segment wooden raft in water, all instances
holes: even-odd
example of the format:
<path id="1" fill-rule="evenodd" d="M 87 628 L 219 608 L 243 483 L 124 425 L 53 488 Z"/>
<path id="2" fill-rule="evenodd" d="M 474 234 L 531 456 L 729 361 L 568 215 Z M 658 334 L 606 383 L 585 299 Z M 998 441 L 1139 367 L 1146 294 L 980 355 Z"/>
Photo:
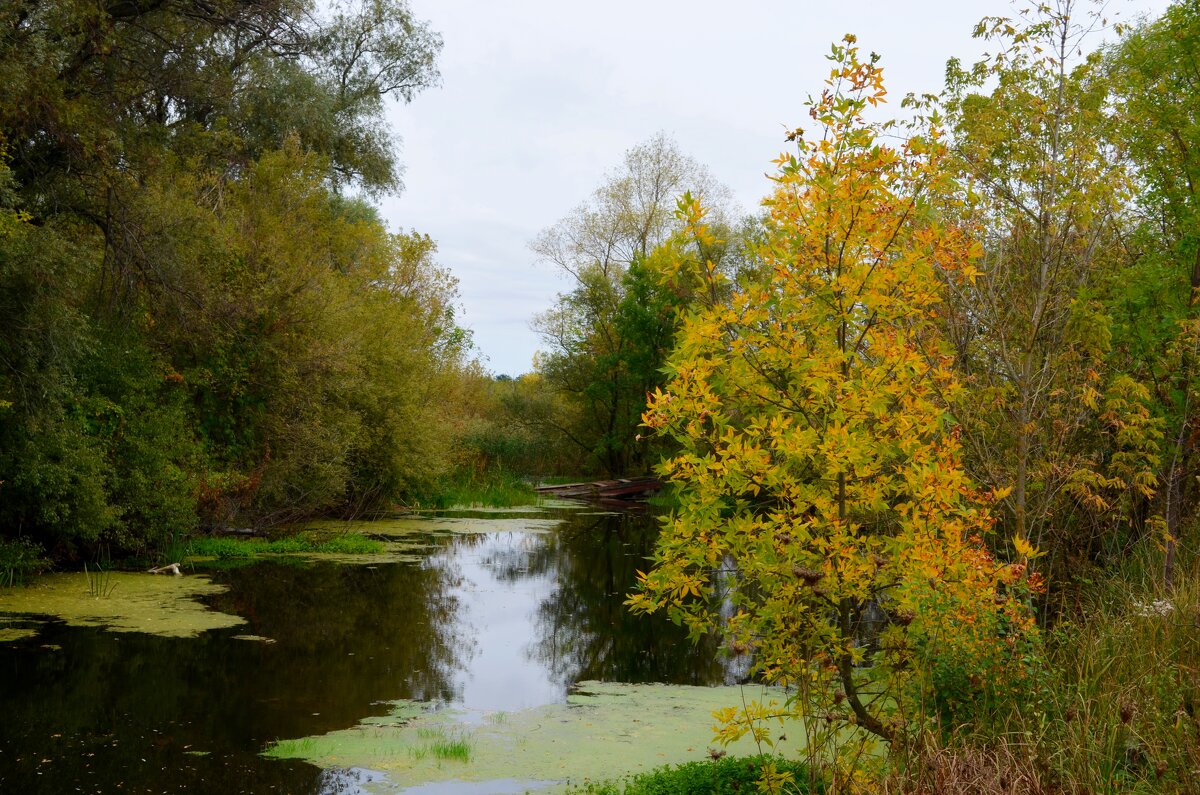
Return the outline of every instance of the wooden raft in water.
<path id="1" fill-rule="evenodd" d="M 637 503 L 663 488 L 663 482 L 655 477 L 631 478 L 541 486 L 536 488 L 537 493 L 562 498 L 608 503 Z"/>

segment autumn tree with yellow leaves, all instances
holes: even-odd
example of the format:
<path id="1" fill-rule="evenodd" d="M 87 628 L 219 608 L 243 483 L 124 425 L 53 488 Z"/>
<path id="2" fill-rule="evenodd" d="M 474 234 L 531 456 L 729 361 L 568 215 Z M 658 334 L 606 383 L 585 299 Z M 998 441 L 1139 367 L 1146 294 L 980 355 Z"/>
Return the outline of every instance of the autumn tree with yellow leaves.
<path id="1" fill-rule="evenodd" d="M 663 276 L 676 279 L 682 270 L 713 285 L 712 300 L 694 307 L 681 322 L 666 388 L 653 394 L 644 424 L 677 442 L 681 452 L 663 462 L 661 471 L 677 488 L 678 506 L 665 522 L 653 567 L 629 601 L 635 611 L 665 611 L 696 635 L 721 632 L 732 652 L 751 655 L 762 679 L 799 688 L 784 711 L 806 718 L 812 730 L 837 738 L 851 725 L 891 742 L 904 739 L 937 717 L 956 717 L 1014 692 L 1026 676 L 1023 658 L 1038 636 L 1027 602 L 1032 583 L 1023 564 L 998 562 L 985 547 L 996 493 L 978 489 L 963 472 L 958 432 L 945 407 L 959 389 L 937 321 L 942 302 L 937 269 L 972 278 L 979 247 L 969 230 L 944 223 L 937 211 L 954 192 L 937 132 L 888 144 L 881 133 L 898 129 L 864 119 L 886 96 L 876 57 L 864 62 L 850 36 L 830 56 L 834 66 L 823 94 L 809 103 L 814 129 L 792 133 L 798 152 L 780 157 L 757 269 L 731 286 L 704 256 L 677 256 Z M 701 205 L 686 197 L 679 204 L 692 250 L 702 251 L 713 243 Z M 722 714 L 727 739 L 751 730 L 767 708 L 754 704 Z M 1023 556 L 1036 554 L 1026 541 L 1017 539 Z"/>

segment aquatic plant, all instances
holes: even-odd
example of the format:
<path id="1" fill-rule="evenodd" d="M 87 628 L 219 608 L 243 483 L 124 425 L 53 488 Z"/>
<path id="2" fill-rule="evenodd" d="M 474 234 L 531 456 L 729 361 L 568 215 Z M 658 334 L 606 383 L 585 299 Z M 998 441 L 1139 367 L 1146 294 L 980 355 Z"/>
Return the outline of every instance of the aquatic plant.
<path id="1" fill-rule="evenodd" d="M 306 737 L 305 738 L 277 740 L 269 745 L 266 752 L 273 756 L 277 756 L 281 758 L 303 757 L 313 750 L 316 738 Z"/>
<path id="2" fill-rule="evenodd" d="M 469 762 L 471 755 L 471 744 L 464 735 L 450 736 L 440 729 L 432 728 L 419 728 L 418 737 L 428 742 L 425 748 L 435 759 Z"/>
<path id="3" fill-rule="evenodd" d="M 444 509 L 454 507 L 511 507 L 536 504 L 538 496 L 531 485 L 518 475 L 504 470 L 491 470 L 480 473 L 462 473 L 438 484 L 434 490 L 417 498 L 415 504 L 423 508 Z"/>
<path id="4" fill-rule="evenodd" d="M 442 741 L 435 742 L 431 749 L 436 757 L 442 759 L 455 759 L 464 762 L 469 762 L 471 754 L 471 747 L 465 739 L 461 738 L 448 738 Z"/>
<path id="5" fill-rule="evenodd" d="M 106 571 L 97 563 L 94 571 L 89 570 L 85 562 L 84 572 L 88 585 L 88 594 L 93 598 L 108 598 L 118 585 L 112 581 L 112 571 Z"/>
<path id="6" fill-rule="evenodd" d="M 355 767 L 385 772 L 396 787 L 407 787 L 455 778 L 473 782 L 503 779 L 593 781 L 651 770 L 663 764 L 695 761 L 712 740 L 712 712 L 742 695 L 743 688 L 648 685 L 584 682 L 568 698 L 568 702 L 506 712 L 503 720 L 467 726 L 453 710 L 415 712 L 412 703 L 401 703 L 391 715 L 367 719 L 355 727 L 309 738 L 313 745 L 303 753 L 282 742 L 266 750 L 267 757 L 304 759 L 322 767 Z M 777 752 L 800 759 L 805 741 L 803 725 L 790 721 L 780 728 Z M 783 697 L 782 691 L 747 685 L 745 697 L 763 700 Z M 730 755 L 752 755 L 756 746 L 746 737 L 729 746 Z M 444 764 L 447 759 L 470 761 L 469 765 Z"/>

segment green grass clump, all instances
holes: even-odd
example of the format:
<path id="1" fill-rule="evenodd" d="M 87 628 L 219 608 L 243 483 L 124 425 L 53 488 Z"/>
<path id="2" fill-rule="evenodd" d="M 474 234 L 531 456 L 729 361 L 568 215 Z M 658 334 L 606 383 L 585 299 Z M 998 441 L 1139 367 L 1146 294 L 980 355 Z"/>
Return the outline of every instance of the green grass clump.
<path id="1" fill-rule="evenodd" d="M 350 533 L 326 539 L 319 544 L 319 552 L 334 554 L 374 554 L 384 551 L 385 547 L 383 542 L 355 533 Z"/>
<path id="2" fill-rule="evenodd" d="M 315 739 L 311 737 L 279 740 L 271 744 L 264 753 L 269 756 L 277 756 L 283 758 L 293 758 L 302 757 L 311 752 L 315 745 Z"/>
<path id="3" fill-rule="evenodd" d="M 590 782 L 567 790 L 574 795 L 730 795 L 756 792 L 765 767 L 773 765 L 776 774 L 791 773 L 791 782 L 784 791 L 806 793 L 810 792 L 807 766 L 798 761 L 765 756 L 753 757 L 727 757 L 710 761 L 700 761 L 659 768 L 618 781 Z"/>
<path id="4" fill-rule="evenodd" d="M 442 729 L 430 728 L 420 728 L 417 733 L 418 737 L 426 743 L 423 747 L 411 749 L 411 755 L 418 760 L 430 755 L 439 760 L 454 760 L 464 762 L 469 762 L 471 755 L 471 746 L 467 739 L 461 736 L 448 736 Z"/>
<path id="5" fill-rule="evenodd" d="M 190 553 L 195 556 L 212 557 L 224 560 L 250 558 L 264 554 L 376 554 L 384 551 L 385 545 L 380 541 L 353 533 L 325 538 L 312 534 L 303 533 L 298 535 L 270 540 L 241 538 L 207 537 L 193 539 L 190 544 Z"/>
<path id="6" fill-rule="evenodd" d="M 441 483 L 429 493 L 421 496 L 416 500 L 418 507 L 440 509 L 455 507 L 481 507 L 502 508 L 536 504 L 537 495 L 533 487 L 518 475 L 504 470 L 490 470 L 483 472 L 460 472 Z"/>

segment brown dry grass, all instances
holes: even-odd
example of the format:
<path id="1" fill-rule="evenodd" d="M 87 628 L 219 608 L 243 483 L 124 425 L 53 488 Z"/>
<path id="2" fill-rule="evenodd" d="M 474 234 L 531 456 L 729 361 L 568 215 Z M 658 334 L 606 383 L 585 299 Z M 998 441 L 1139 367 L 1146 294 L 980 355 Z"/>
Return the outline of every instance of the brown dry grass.
<path id="1" fill-rule="evenodd" d="M 1003 739 L 993 742 L 989 748 L 946 747 L 935 736 L 929 735 L 921 748 L 913 753 L 903 768 L 898 768 L 879 783 L 876 791 L 881 795 L 1052 795 L 1062 791 L 1050 783 L 1032 748 Z"/>

